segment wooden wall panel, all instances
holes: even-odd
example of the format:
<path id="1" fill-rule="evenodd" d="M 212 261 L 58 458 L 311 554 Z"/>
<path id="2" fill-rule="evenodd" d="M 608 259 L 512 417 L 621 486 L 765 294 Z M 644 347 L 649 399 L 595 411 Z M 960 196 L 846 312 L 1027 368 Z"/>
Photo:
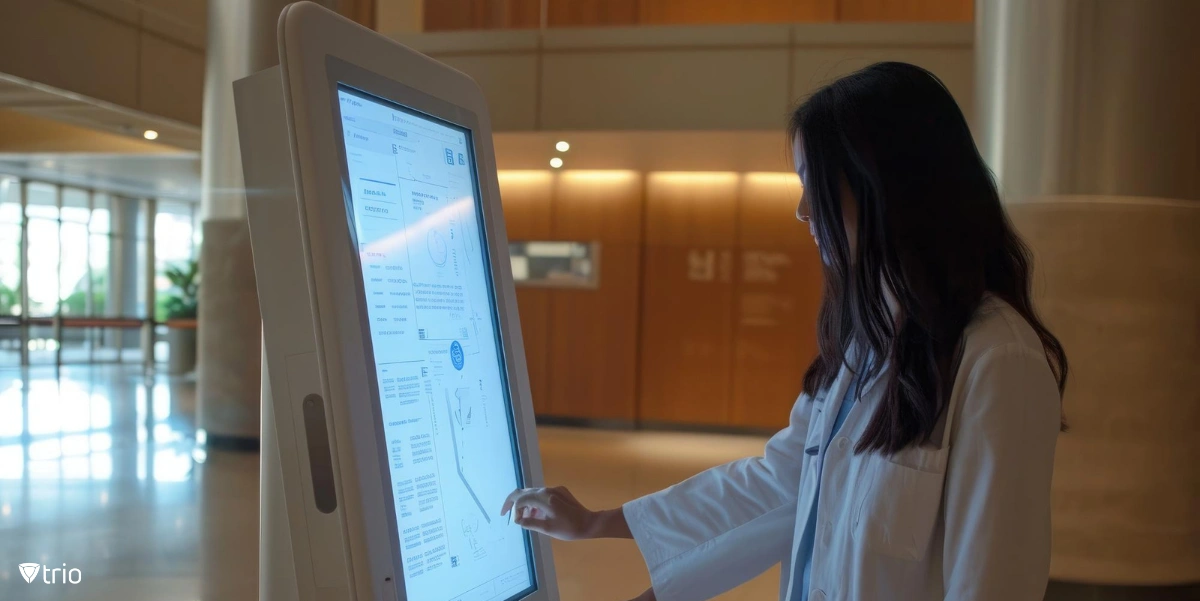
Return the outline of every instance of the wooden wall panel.
<path id="1" fill-rule="evenodd" d="M 726 0 L 640 0 L 639 25 L 713 24 L 811 22 L 830 22 L 836 20 L 838 0 L 760 0 L 753 2 L 733 2 Z"/>
<path id="2" fill-rule="evenodd" d="M 974 13 L 974 0 L 838 0 L 839 20 L 850 22 L 972 22 Z"/>
<path id="3" fill-rule="evenodd" d="M 499 180 L 505 215 L 507 233 L 510 241 L 535 240 L 548 240 L 551 236 L 551 209 L 552 175 L 545 171 L 518 171 L 514 172 L 501 172 Z M 516 292 L 530 386 L 535 415 L 546 414 L 549 409 L 548 366 L 551 290 L 546 288 L 518 286 Z"/>
<path id="4" fill-rule="evenodd" d="M 425 0 L 372 0 L 376 7 L 374 18 L 375 22 L 374 29 L 380 33 L 390 36 L 412 34 L 424 31 Z"/>
<path id="5" fill-rule="evenodd" d="M 475 0 L 426 0 L 423 12 L 423 30 L 427 32 L 462 30 L 487 29 L 484 19 L 477 19 L 475 13 L 475 7 L 480 3 Z"/>
<path id="6" fill-rule="evenodd" d="M 550 413 L 549 366 L 549 338 L 551 297 L 552 291 L 546 288 L 526 287 L 517 287 L 516 292 L 521 322 L 531 393 L 535 415 L 544 415 Z"/>
<path id="7" fill-rule="evenodd" d="M 426 0 L 423 13 L 424 27 L 425 32 L 460 30 L 518 29 L 534 29 L 540 27 L 540 0 Z"/>
<path id="8" fill-rule="evenodd" d="M 338 4 L 338 9 L 341 14 L 363 26 L 372 29 L 376 29 L 377 4 L 376 0 L 341 0 Z"/>
<path id="9" fill-rule="evenodd" d="M 778 429 L 787 425 L 790 410 L 800 391 L 803 373 L 816 353 L 816 319 L 823 284 L 819 255 L 807 228 L 794 217 L 800 193 L 798 178 L 790 174 L 752 174 L 744 175 L 741 194 L 738 239 L 741 262 L 738 271 L 731 426 Z"/>
<path id="10" fill-rule="evenodd" d="M 548 27 L 581 27 L 769 23 L 862 22 L 972 22 L 974 14 L 974 0 L 759 0 L 752 2 L 735 2 L 727 0 L 546 0 Z M 540 21 L 540 0 L 424 0 L 425 31 L 538 28 Z"/>
<path id="11" fill-rule="evenodd" d="M 552 295 L 548 368 L 551 413 L 557 416 L 630 422 L 635 419 L 638 305 L 639 296 L 642 196 L 641 177 L 633 172 L 600 172 L 578 171 L 556 175 L 552 205 L 552 237 L 562 240 L 601 242 L 599 288 L 594 290 L 554 290 Z"/>
<path id="12" fill-rule="evenodd" d="M 640 421 L 712 425 L 726 425 L 730 417 L 733 338 L 733 253 L 737 233 L 738 175 L 733 173 L 653 173 L 647 180 L 641 314 L 639 412 Z"/>
<path id="13" fill-rule="evenodd" d="M 626 26 L 639 24 L 639 0 L 547 0 L 547 19 L 550 27 L 567 27 Z"/>

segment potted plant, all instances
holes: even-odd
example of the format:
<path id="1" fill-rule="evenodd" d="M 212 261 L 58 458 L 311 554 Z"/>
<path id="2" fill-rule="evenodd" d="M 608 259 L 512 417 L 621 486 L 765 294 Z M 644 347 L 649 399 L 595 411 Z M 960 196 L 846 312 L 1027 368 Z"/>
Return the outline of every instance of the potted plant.
<path id="1" fill-rule="evenodd" d="M 172 374 L 181 374 L 190 372 L 195 368 L 197 349 L 197 320 L 199 277 L 199 263 L 193 260 L 181 266 L 170 266 L 165 273 L 172 286 L 171 293 L 164 302 L 168 331 L 167 338 L 169 353 L 168 371 Z"/>

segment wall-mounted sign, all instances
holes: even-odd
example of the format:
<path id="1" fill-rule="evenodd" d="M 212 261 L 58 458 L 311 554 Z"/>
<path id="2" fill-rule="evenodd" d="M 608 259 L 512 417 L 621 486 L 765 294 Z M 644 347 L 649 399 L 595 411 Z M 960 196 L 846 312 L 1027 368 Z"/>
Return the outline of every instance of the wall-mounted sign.
<path id="1" fill-rule="evenodd" d="M 780 271 L 790 266 L 793 260 L 787 253 L 766 251 L 747 251 L 742 253 L 742 280 L 746 283 L 752 283 L 773 284 L 778 282 L 780 278 Z"/>
<path id="2" fill-rule="evenodd" d="M 517 286 L 580 288 L 597 288 L 599 284 L 599 262 L 600 244 L 596 242 L 552 241 L 522 241 L 510 243 L 510 257 L 514 281 Z"/>

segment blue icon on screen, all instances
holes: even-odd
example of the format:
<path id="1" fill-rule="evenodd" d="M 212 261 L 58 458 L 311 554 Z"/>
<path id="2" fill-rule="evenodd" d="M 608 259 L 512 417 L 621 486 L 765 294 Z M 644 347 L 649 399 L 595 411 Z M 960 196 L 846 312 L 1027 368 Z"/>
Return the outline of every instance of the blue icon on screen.
<path id="1" fill-rule="evenodd" d="M 459 152 L 457 156 L 458 158 L 458 164 L 461 165 L 466 165 L 465 157 L 464 153 Z"/>
<path id="2" fill-rule="evenodd" d="M 450 359 L 455 369 L 460 371 L 463 369 L 465 356 L 462 347 L 458 341 L 453 341 L 450 347 Z"/>
<path id="3" fill-rule="evenodd" d="M 447 164 L 451 165 L 455 164 L 453 151 L 449 148 L 445 148 L 445 156 Z"/>

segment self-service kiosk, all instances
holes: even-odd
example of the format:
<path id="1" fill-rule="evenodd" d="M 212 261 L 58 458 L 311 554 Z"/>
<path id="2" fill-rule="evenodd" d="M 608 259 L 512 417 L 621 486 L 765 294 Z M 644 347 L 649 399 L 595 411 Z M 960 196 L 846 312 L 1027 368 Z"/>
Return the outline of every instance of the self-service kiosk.
<path id="1" fill-rule="evenodd" d="M 499 515 L 504 498 L 517 487 L 540 486 L 542 479 L 486 103 L 481 90 L 469 77 L 314 4 L 303 2 L 288 6 L 279 19 L 279 66 L 234 83 L 250 229 L 264 333 L 260 562 L 262 600 L 557 601 L 550 546 Z"/>

